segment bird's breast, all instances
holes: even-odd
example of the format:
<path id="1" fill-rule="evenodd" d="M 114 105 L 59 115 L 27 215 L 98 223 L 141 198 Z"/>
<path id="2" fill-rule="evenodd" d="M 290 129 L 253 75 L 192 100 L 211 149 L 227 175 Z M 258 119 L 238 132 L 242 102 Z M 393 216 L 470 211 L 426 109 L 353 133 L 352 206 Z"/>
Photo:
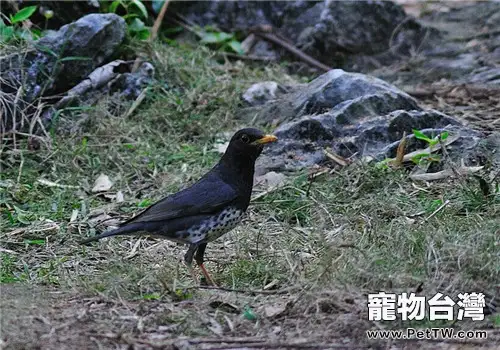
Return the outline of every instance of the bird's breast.
<path id="1" fill-rule="evenodd" d="M 210 242 L 218 238 L 231 230 L 237 226 L 241 220 L 244 214 L 244 211 L 236 207 L 227 207 L 217 214 L 188 229 L 187 232 L 188 237 L 185 237 L 192 243 L 196 243 L 202 241 Z"/>

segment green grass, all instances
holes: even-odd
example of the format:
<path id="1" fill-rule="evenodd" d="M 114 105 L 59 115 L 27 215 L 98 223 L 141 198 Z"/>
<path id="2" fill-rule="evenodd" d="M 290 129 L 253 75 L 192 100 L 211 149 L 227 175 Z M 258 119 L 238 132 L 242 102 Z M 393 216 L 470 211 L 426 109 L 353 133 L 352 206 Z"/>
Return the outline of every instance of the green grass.
<path id="1" fill-rule="evenodd" d="M 78 241 L 108 227 L 99 221 L 109 217 L 123 220 L 159 199 L 193 182 L 217 162 L 220 156 L 214 149 L 215 143 L 228 139 L 224 132 L 232 132 L 247 123 L 238 116 L 241 93 L 254 82 L 269 80 L 289 83 L 300 78 L 289 77 L 281 67 L 254 68 L 241 64 L 225 65 L 208 58 L 213 54 L 205 48 L 192 49 L 157 46 L 154 61 L 158 83 L 149 89 L 146 99 L 132 115 L 124 118 L 131 102 L 105 100 L 90 108 L 62 113 L 51 137 L 42 141 L 40 151 L 29 151 L 24 139 L 15 150 L 10 143 L 2 145 L 0 196 L 0 239 L 2 248 L 0 282 L 4 284 L 22 282 L 36 286 L 46 286 L 119 300 L 149 302 L 205 300 L 206 295 L 196 288 L 181 260 L 187 247 L 156 239 L 123 237 L 107 239 L 88 247 L 79 246 Z M 329 175 L 323 175 L 311 182 L 306 171 L 291 174 L 283 188 L 273 191 L 253 202 L 245 221 L 232 232 L 207 247 L 207 267 L 222 286 L 240 289 L 260 289 L 272 282 L 274 289 L 295 287 L 308 293 L 306 299 L 297 303 L 296 317 L 302 317 L 320 294 L 339 288 L 360 292 L 386 290 L 412 291 L 423 282 L 425 295 L 444 290 L 450 293 L 472 291 L 494 293 L 500 277 L 500 202 L 498 194 L 485 199 L 475 179 L 462 181 L 452 180 L 414 186 L 404 170 L 379 169 L 374 165 L 354 163 Z M 155 321 L 165 323 L 176 320 L 179 334 L 204 334 L 200 320 L 191 318 L 189 312 L 176 310 L 157 315 Z M 91 191 L 94 181 L 103 172 L 114 182 L 110 195 L 122 191 L 125 200 L 121 203 Z M 252 309 L 267 298 L 244 299 Z M 75 221 L 69 222 L 74 209 L 79 211 Z M 450 201 L 443 209 L 431 216 L 445 201 Z M 41 178 L 58 184 L 49 187 Z"/>

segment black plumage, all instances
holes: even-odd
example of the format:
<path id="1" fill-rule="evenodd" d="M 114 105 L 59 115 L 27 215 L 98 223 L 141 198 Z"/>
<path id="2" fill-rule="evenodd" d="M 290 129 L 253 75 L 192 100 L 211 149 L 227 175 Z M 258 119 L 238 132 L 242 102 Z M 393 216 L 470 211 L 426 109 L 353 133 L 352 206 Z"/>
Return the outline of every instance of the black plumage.
<path id="1" fill-rule="evenodd" d="M 107 237 L 129 234 L 150 234 L 190 245 L 184 257 L 185 261 L 191 269 L 193 256 L 207 278 L 213 285 L 213 281 L 203 265 L 205 251 L 207 243 L 219 237 L 236 226 L 248 207 L 252 191 L 255 161 L 261 153 L 265 144 L 278 140 L 275 136 L 265 134 L 256 128 L 246 128 L 235 133 L 231 140 L 225 153 L 217 164 L 193 185 L 183 190 L 165 198 L 154 204 L 138 215 L 123 223 L 118 228 L 87 239 L 80 243 L 85 244 Z"/>

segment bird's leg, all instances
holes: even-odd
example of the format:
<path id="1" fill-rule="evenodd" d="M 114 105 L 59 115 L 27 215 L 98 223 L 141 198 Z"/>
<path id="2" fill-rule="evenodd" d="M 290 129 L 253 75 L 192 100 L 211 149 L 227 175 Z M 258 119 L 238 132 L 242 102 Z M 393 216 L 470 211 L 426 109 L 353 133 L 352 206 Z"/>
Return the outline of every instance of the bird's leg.
<path id="1" fill-rule="evenodd" d="M 207 244 L 208 243 L 201 243 L 196 251 L 195 259 L 198 265 L 201 269 L 204 275 L 207 280 L 212 286 L 216 286 L 216 284 L 204 266 L 204 255 Z"/>
<path id="2" fill-rule="evenodd" d="M 189 247 L 188 251 L 185 253 L 184 258 L 185 264 L 186 264 L 191 275 L 196 285 L 199 283 L 196 275 L 194 270 L 192 266 L 193 257 L 195 252 L 196 251 L 198 246 L 192 243 Z"/>

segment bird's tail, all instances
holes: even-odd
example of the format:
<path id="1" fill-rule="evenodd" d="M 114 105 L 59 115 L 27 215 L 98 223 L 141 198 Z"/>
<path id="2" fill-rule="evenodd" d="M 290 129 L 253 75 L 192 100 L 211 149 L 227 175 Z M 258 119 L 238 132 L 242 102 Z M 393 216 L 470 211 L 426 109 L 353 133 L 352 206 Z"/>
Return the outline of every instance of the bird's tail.
<path id="1" fill-rule="evenodd" d="M 92 242 L 100 240 L 100 239 L 113 236 L 138 233 L 142 229 L 142 225 L 138 223 L 134 223 L 132 224 L 126 225 L 122 227 L 102 233 L 102 234 L 94 236 L 80 242 L 80 244 L 84 245 Z"/>

